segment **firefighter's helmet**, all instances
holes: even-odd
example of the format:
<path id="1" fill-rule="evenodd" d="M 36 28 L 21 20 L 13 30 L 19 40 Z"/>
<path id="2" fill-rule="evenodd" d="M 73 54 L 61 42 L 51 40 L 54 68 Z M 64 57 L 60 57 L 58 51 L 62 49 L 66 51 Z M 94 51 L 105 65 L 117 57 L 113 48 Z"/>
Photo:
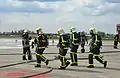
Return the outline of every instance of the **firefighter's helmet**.
<path id="1" fill-rule="evenodd" d="M 24 29 L 24 33 L 27 33 L 29 31 L 25 30 Z"/>
<path id="2" fill-rule="evenodd" d="M 38 27 L 36 30 L 37 34 L 43 33 L 42 32 L 42 28 Z"/>
<path id="3" fill-rule="evenodd" d="M 61 28 L 59 28 L 57 32 L 58 32 L 59 35 L 61 35 L 65 33 L 63 29 Z"/>
<path id="4" fill-rule="evenodd" d="M 76 32 L 76 28 L 73 26 L 71 26 L 70 31 L 71 32 Z"/>
<path id="5" fill-rule="evenodd" d="M 94 28 L 90 28 L 89 30 L 90 34 L 96 34 L 96 29 Z"/>

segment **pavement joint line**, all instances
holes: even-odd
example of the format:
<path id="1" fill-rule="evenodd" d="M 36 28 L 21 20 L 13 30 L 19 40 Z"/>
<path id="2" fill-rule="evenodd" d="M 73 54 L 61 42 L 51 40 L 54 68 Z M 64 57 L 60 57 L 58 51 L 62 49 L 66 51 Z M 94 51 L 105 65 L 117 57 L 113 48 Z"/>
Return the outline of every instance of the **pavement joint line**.
<path id="1" fill-rule="evenodd" d="M 102 46 L 107 46 L 105 45 L 109 46 L 113 46 L 112 43 L 110 45 L 109 43 Z M 51 46 L 58 46 L 54 44 L 52 45 L 48 45 Z M 88 44 L 84 46 L 90 46 Z M 113 42 L 113 44 L 114 44 L 114 43 Z"/>
<path id="2" fill-rule="evenodd" d="M 5 54 L 0 54 L 1 55 L 24 55 L 21 53 L 3 53 Z M 116 53 L 120 52 L 120 51 L 102 51 L 101 54 L 104 53 Z M 43 53 L 46 54 L 60 54 L 58 53 Z M 67 54 L 71 54 L 69 53 L 71 52 L 67 53 Z M 82 52 L 78 52 L 76 53 L 80 53 Z M 31 54 L 35 54 L 37 53 L 33 53 Z M 87 53 L 89 52 L 84 52 Z"/>
<path id="3" fill-rule="evenodd" d="M 32 60 L 30 61 L 26 61 L 17 63 L 5 65 L 4 66 L 0 66 L 0 68 L 2 68 L 12 66 L 22 64 L 33 62 L 37 61 L 36 60 Z M 105 52 L 100 52 L 103 53 L 111 53 L 120 52 L 120 51 L 109 51 Z M 77 58 L 80 60 L 84 60 L 89 58 Z M 52 59 L 48 59 L 51 61 L 58 60 L 60 59 L 54 59 L 56 58 Z M 9 55 L 11 54 L 6 54 Z M 69 57 L 68 59 L 70 59 Z M 57 52 L 57 54 L 58 54 L 58 53 Z M 0 55 L 1 55 L 1 54 L 0 53 Z"/>
<path id="4" fill-rule="evenodd" d="M 51 67 L 48 68 L 51 70 L 48 71 L 36 74 L 29 75 L 21 77 L 18 78 L 26 78 L 40 75 L 45 74 L 52 72 L 53 68 Z M 37 61 L 36 60 L 32 60 L 30 61 L 26 61 L 12 64 L 4 65 L 5 66 L 0 66 L 0 68 L 2 68 L 12 66 L 22 64 L 33 62 Z M 120 51 L 109 51 L 105 52 L 101 52 L 104 53 L 111 53 L 120 52 Z M 59 60 L 57 59 L 53 58 L 55 59 L 50 59 L 50 61 Z M 82 60 L 83 59 L 89 59 L 87 58 L 77 58 Z M 58 54 L 58 53 L 57 52 L 57 54 Z M 69 58 L 68 57 L 68 59 L 69 59 Z"/>
<path id="5" fill-rule="evenodd" d="M 0 66 L 0 68 L 3 68 L 7 67 L 12 66 L 23 64 L 34 62 L 36 62 L 36 60 L 29 60 L 31 61 L 26 61 L 15 63 L 6 65 Z M 49 59 L 49 61 L 54 61 L 55 59 L 54 57 L 53 59 Z"/>
<path id="6" fill-rule="evenodd" d="M 30 60 L 32 61 L 27 61 L 15 63 L 6 65 L 0 66 L 0 68 L 5 68 L 6 67 L 18 65 L 28 63 L 36 61 L 34 60 Z"/>
<path id="7" fill-rule="evenodd" d="M 106 45 L 102 45 L 105 46 L 114 46 L 111 44 L 104 44 Z M 48 45 L 51 46 L 58 46 L 56 45 Z M 88 46 L 90 45 L 86 45 L 84 46 Z"/>
<path id="8" fill-rule="evenodd" d="M 0 68 L 5 68 L 6 67 L 18 65 L 23 64 L 34 62 L 36 62 L 36 60 L 29 60 L 31 61 L 27 61 L 15 63 L 2 66 L 0 66 Z M 89 57 L 86 57 L 82 58 L 78 58 L 78 60 L 87 60 L 88 58 Z M 52 59 L 48 59 L 49 61 L 60 60 L 58 59 L 54 58 Z M 66 58 L 69 60 L 70 60 L 70 58 Z"/>

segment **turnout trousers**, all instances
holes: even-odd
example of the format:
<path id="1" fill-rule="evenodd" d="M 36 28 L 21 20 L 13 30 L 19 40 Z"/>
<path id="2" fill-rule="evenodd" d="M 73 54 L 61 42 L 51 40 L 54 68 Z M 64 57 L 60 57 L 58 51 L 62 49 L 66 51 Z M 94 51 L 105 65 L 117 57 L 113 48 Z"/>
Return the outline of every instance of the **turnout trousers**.
<path id="1" fill-rule="evenodd" d="M 98 47 L 94 47 L 96 48 L 90 48 L 89 54 L 88 59 L 89 57 L 89 65 L 87 66 L 94 66 L 93 63 L 93 56 L 94 56 L 96 60 L 100 62 L 101 64 L 105 64 L 107 62 L 105 61 L 104 61 L 102 57 L 100 55 L 100 48 Z M 106 67 L 106 66 L 107 65 L 103 66 Z"/>
<path id="2" fill-rule="evenodd" d="M 36 48 L 36 53 L 37 65 L 41 65 L 41 61 L 44 61 L 42 62 L 46 63 L 47 66 L 48 64 L 48 59 L 47 58 L 43 56 L 43 51 L 44 53 L 45 48 L 40 48 L 42 49 Z"/>
<path id="3" fill-rule="evenodd" d="M 114 48 L 117 49 L 118 42 L 120 43 L 119 41 L 116 41 L 115 39 L 114 44 Z"/>
<path id="4" fill-rule="evenodd" d="M 66 68 L 69 64 L 69 60 L 68 62 L 66 56 L 68 49 L 60 48 L 59 49 L 59 57 L 61 64 L 60 68 Z"/>
<path id="5" fill-rule="evenodd" d="M 71 63 L 71 67 L 73 65 L 78 65 L 77 54 L 77 50 L 79 46 L 80 45 L 72 45 L 70 54 L 72 65 Z"/>
<path id="6" fill-rule="evenodd" d="M 26 54 L 28 56 L 28 60 L 31 60 L 32 58 L 30 47 L 24 47 L 23 50 L 23 60 L 27 60 L 26 58 Z"/>

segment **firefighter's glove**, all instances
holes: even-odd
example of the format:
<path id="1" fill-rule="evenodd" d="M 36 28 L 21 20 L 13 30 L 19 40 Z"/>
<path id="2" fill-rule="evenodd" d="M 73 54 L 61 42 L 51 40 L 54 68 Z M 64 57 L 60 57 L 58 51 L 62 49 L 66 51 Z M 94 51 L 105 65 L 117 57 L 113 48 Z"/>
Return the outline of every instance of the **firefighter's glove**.
<path id="1" fill-rule="evenodd" d="M 30 36 L 29 39 L 30 40 L 33 38 Z"/>
<path id="2" fill-rule="evenodd" d="M 34 42 L 32 42 L 31 47 L 32 45 L 32 49 L 34 49 Z"/>
<path id="3" fill-rule="evenodd" d="M 88 40 L 87 43 L 88 45 Z"/>
<path id="4" fill-rule="evenodd" d="M 48 46 L 44 46 L 47 48 L 48 48 Z"/>
<path id="5" fill-rule="evenodd" d="M 94 42 L 94 46 L 97 46 L 96 42 L 95 44 Z"/>

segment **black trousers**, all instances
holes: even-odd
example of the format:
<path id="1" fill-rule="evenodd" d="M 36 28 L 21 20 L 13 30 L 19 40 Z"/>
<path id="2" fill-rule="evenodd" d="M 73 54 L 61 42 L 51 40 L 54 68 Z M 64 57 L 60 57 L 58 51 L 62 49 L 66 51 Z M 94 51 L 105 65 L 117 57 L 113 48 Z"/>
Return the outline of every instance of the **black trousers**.
<path id="1" fill-rule="evenodd" d="M 81 48 L 84 49 L 85 43 L 85 41 L 81 42 Z"/>
<path id="2" fill-rule="evenodd" d="M 43 51 L 44 53 L 45 48 L 40 49 L 36 48 L 36 54 L 37 64 L 41 65 L 41 61 L 45 62 L 45 64 L 48 59 L 47 58 L 43 56 Z"/>
<path id="3" fill-rule="evenodd" d="M 80 45 L 73 45 L 72 44 L 71 51 L 70 55 L 72 64 L 76 63 L 76 65 L 78 61 L 77 58 L 77 50 L 79 46 Z"/>
<path id="4" fill-rule="evenodd" d="M 117 48 L 118 42 L 120 41 L 114 41 L 114 48 Z"/>
<path id="5" fill-rule="evenodd" d="M 23 56 L 25 59 L 27 54 L 28 55 L 28 59 L 31 60 L 32 57 L 30 47 L 27 47 L 23 48 Z"/>
<path id="6" fill-rule="evenodd" d="M 85 51 L 84 47 L 85 45 L 85 41 L 82 41 L 81 44 L 81 53 L 84 53 Z"/>
<path id="7" fill-rule="evenodd" d="M 61 67 L 65 67 L 67 62 L 66 56 L 68 49 L 60 48 L 59 49 L 59 56 L 61 64 L 60 68 Z"/>
<path id="8" fill-rule="evenodd" d="M 104 60 L 103 59 L 100 55 L 100 48 L 98 47 L 93 47 L 95 48 L 90 48 L 89 54 L 88 59 L 89 57 L 89 65 L 93 65 L 93 56 L 94 56 L 96 60 L 103 64 L 104 64 Z"/>

